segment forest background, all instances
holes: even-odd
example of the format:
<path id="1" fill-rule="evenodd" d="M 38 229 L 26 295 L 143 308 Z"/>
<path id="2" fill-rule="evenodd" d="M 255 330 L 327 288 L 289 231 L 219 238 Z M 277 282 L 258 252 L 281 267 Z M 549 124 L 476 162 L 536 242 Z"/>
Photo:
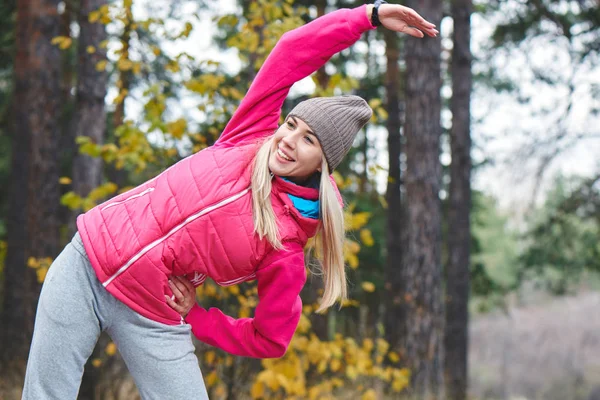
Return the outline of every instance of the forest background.
<path id="1" fill-rule="evenodd" d="M 335 177 L 346 200 L 348 237 L 346 244 L 351 300 L 323 315 L 313 313 L 322 288 L 311 278 L 303 293 L 304 313 L 290 349 L 282 359 L 263 361 L 233 357 L 197 342 L 197 353 L 209 392 L 214 399 L 256 398 L 571 399 L 600 399 L 600 279 L 600 169 L 595 158 L 600 142 L 600 75 L 598 71 L 600 44 L 600 3 L 593 0 L 514 0 L 485 2 L 425 0 L 404 3 L 442 28 L 440 38 L 419 40 L 379 30 L 364 34 L 362 40 L 295 87 L 284 107 L 284 115 L 302 98 L 353 92 L 367 99 L 376 112 Z M 75 232 L 74 217 L 105 200 L 147 180 L 183 158 L 212 144 L 226 124 L 265 58 L 282 33 L 337 8 L 359 6 L 362 2 L 323 0 L 195 1 L 10 0 L 0 3 L 0 399 L 19 399 L 37 300 L 48 266 Z M 114 344 L 104 335 L 86 366 L 80 399 L 135 399 L 138 395 Z M 221 287 L 209 282 L 198 289 L 198 301 L 205 306 L 219 306 L 235 317 L 251 316 L 257 299 L 254 285 Z"/>

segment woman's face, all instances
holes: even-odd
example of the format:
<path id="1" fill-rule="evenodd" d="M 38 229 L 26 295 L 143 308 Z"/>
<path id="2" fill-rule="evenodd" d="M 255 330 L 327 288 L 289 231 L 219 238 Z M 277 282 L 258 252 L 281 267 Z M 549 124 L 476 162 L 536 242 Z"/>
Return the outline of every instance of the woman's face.
<path id="1" fill-rule="evenodd" d="M 275 133 L 269 161 L 269 167 L 272 173 L 279 176 L 286 177 L 296 183 L 302 183 L 317 171 L 321 171 L 321 165 L 323 157 L 321 146 L 317 138 L 306 123 L 300 119 L 292 116 L 287 119 L 278 129 Z"/>

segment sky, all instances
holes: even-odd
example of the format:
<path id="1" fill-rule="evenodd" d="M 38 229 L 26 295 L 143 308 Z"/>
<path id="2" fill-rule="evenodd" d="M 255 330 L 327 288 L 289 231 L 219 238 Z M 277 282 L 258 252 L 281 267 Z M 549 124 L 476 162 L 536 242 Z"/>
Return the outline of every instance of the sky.
<path id="1" fill-rule="evenodd" d="M 475 144 L 472 153 L 475 164 L 486 158 L 495 159 L 495 164 L 478 170 L 473 177 L 472 186 L 497 198 L 500 206 L 516 218 L 522 217 L 532 200 L 536 157 L 513 158 L 515 154 L 526 147 L 533 137 L 543 137 L 561 128 L 573 133 L 600 133 L 600 121 L 598 117 L 591 117 L 589 110 L 592 105 L 598 106 L 599 100 L 589 97 L 589 88 L 593 85 L 600 85 L 600 74 L 593 74 L 593 65 L 574 72 L 570 56 L 558 39 L 557 44 L 547 38 L 538 38 L 538 42 L 524 43 L 529 48 L 526 53 L 508 50 L 500 51 L 490 60 L 498 69 L 501 76 L 509 77 L 520 83 L 522 95 L 531 99 L 527 105 L 518 102 L 515 94 L 499 94 L 477 88 L 473 91 L 471 112 L 473 120 L 472 137 Z M 208 12 L 197 13 L 199 7 L 193 2 L 184 2 L 180 14 L 188 17 L 195 27 L 188 39 L 169 43 L 166 49 L 173 55 L 185 51 L 200 60 L 207 59 L 222 61 L 232 73 L 241 68 L 233 50 L 223 51 L 212 45 L 211 39 L 214 32 L 214 25 Z M 600 170 L 600 164 L 595 156 L 600 150 L 600 140 L 596 139 L 581 142 L 560 156 L 549 166 L 536 200 L 537 204 L 543 201 L 545 191 L 552 182 L 552 176 L 558 173 L 589 176 Z M 576 100 L 571 109 L 571 114 L 560 127 L 554 122 L 563 111 L 564 101 L 568 94 L 565 88 L 555 87 L 533 83 L 533 77 L 528 65 L 556 76 L 574 75 Z M 485 65 L 477 60 L 483 57 L 485 47 L 494 25 L 494 21 L 486 20 L 475 13 L 472 18 L 472 50 L 476 60 L 472 66 L 475 73 Z M 386 140 L 385 129 L 369 129 L 368 136 L 380 158 L 377 163 L 387 169 Z M 442 46 L 448 49 L 451 45 L 452 20 L 446 17 L 441 24 Z M 293 86 L 290 95 L 309 94 L 315 89 L 309 77 Z M 191 98 L 181 100 L 180 107 L 199 121 L 204 117 L 195 109 L 197 102 Z M 223 14 L 234 11 L 235 0 L 218 1 L 218 13 Z M 127 115 L 132 116 L 140 113 L 141 104 L 131 101 L 125 104 Z M 134 14 L 139 18 L 144 17 L 146 4 L 149 0 L 135 3 Z M 377 175 L 378 190 L 384 191 L 387 176 L 384 171 Z M 172 22 L 167 25 L 176 32 L 181 22 Z M 540 109 L 550 110 L 544 118 L 535 113 Z M 359 76 L 364 73 L 364 69 L 358 68 L 350 73 Z M 451 89 L 446 87 L 442 92 L 446 96 L 450 95 Z M 382 45 L 377 51 L 380 57 L 385 53 Z M 441 121 L 446 124 L 451 118 L 446 114 Z M 441 161 L 448 162 L 450 157 L 444 153 Z M 109 93 L 107 99 L 115 96 L 115 92 Z M 209 2 L 214 9 L 216 2 Z M 154 8 L 162 4 L 154 2 Z"/>

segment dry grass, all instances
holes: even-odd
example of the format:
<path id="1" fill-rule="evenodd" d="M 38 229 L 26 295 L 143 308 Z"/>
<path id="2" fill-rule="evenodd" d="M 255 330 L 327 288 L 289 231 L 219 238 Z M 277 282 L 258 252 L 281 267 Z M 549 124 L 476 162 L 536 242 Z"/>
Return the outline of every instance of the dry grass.
<path id="1" fill-rule="evenodd" d="M 497 315 L 474 318 L 470 330 L 471 339 L 469 360 L 470 372 L 470 391 L 473 397 L 478 399 L 577 400 L 592 400 L 591 391 L 600 389 L 600 293 L 587 293 L 574 297 L 557 299 L 545 304 L 512 309 L 507 315 Z"/>

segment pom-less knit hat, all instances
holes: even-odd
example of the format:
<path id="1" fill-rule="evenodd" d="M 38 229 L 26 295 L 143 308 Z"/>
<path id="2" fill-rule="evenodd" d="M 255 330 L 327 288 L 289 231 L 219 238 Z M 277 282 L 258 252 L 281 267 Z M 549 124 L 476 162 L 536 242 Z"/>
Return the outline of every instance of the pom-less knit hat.
<path id="1" fill-rule="evenodd" d="M 318 138 L 327 161 L 330 173 L 336 168 L 350 149 L 357 133 L 370 119 L 372 115 L 372 111 L 366 101 L 360 97 L 352 95 L 330 97 L 316 97 L 301 102 L 293 108 L 288 117 L 293 116 L 299 118 L 307 124 Z"/>

